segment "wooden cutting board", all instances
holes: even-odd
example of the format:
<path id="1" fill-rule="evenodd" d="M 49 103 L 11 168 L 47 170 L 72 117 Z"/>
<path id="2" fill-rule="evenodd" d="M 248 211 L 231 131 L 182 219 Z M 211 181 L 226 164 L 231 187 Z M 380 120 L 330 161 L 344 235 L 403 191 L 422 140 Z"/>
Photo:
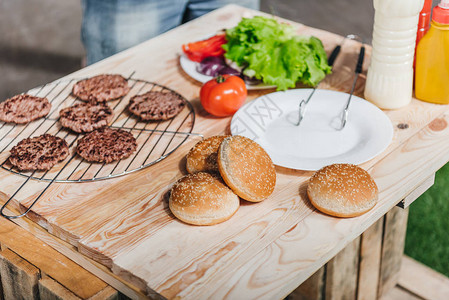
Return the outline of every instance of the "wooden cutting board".
<path id="1" fill-rule="evenodd" d="M 177 150 L 159 163 L 126 176 L 97 182 L 77 183 L 53 183 L 27 216 L 51 233 L 77 247 L 78 251 L 108 267 L 123 280 L 137 287 L 150 296 L 197 298 L 269 298 L 285 296 L 428 177 L 449 160 L 447 136 L 447 106 L 435 105 L 413 100 L 412 104 L 400 110 L 386 112 L 393 124 L 395 131 L 393 142 L 383 153 L 363 165 L 375 178 L 380 190 L 380 203 L 370 212 L 358 218 L 340 219 L 326 216 L 316 211 L 308 202 L 305 192 L 307 180 L 313 173 L 277 167 L 277 186 L 272 196 L 260 203 L 250 203 L 243 201 L 241 207 L 231 220 L 214 226 L 206 227 L 190 226 L 179 221 L 170 213 L 167 203 L 167 193 L 174 182 L 185 173 L 185 154 L 199 139 L 193 135 Z M 230 118 L 213 118 L 202 110 L 198 98 L 200 84 L 183 72 L 178 62 L 182 44 L 200 39 L 221 29 L 235 26 L 242 17 L 261 13 L 230 5 L 179 27 L 133 48 L 70 75 L 64 79 L 82 78 L 104 73 L 118 73 L 135 78 L 157 83 L 175 90 L 191 102 L 197 115 L 192 132 L 202 134 L 206 137 L 229 132 Z M 321 88 L 348 92 L 351 86 L 355 64 L 360 44 L 348 40 L 334 66 L 334 72 L 320 84 Z M 23 211 L 48 184 L 30 180 L 9 205 Z M 342 40 L 342 36 L 290 22 L 297 30 L 298 34 L 314 35 L 321 39 L 328 53 Z M 6 201 L 26 179 L 1 169 L 0 174 L 1 200 Z M 363 90 L 370 51 L 368 47 L 363 73 L 359 79 L 355 94 L 363 97 Z M 249 91 L 249 101 L 274 90 Z M 398 129 L 397 124 L 408 124 L 407 129 Z M 1 162 L 9 155 L 6 151 L 0 155 Z M 5 135 L 5 129 L 1 128 L 0 136 Z"/>

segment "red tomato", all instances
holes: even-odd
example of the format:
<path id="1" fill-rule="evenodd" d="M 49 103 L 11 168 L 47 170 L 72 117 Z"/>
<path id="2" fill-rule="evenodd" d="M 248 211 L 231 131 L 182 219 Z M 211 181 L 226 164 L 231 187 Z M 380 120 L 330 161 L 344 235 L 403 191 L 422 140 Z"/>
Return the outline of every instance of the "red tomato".
<path id="1" fill-rule="evenodd" d="M 201 62 L 205 58 L 211 56 L 219 56 L 223 55 L 225 51 L 221 46 L 226 43 L 226 38 L 224 34 L 220 34 L 207 39 L 187 44 L 182 46 L 183 51 L 190 60 L 197 62 Z"/>
<path id="2" fill-rule="evenodd" d="M 200 90 L 200 100 L 202 105 L 206 111 L 215 116 L 222 117 L 233 115 L 243 104 L 247 96 L 247 91 L 245 83 L 240 77 L 229 75 L 221 75 L 205 83 Z"/>

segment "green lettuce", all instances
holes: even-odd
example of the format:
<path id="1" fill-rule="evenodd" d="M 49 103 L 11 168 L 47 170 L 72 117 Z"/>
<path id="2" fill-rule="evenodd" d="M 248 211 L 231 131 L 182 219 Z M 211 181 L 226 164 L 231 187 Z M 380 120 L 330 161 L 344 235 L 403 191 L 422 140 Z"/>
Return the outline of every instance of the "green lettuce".
<path id="1" fill-rule="evenodd" d="M 222 47 L 226 50 L 225 57 L 231 60 L 244 69 L 243 73 L 248 76 L 257 78 L 270 85 L 276 85 L 278 90 L 285 90 L 296 86 L 298 81 L 310 86 L 316 86 L 331 70 L 327 62 L 326 53 L 320 40 L 314 37 L 297 36 L 292 26 L 278 23 L 275 19 L 258 16 L 251 18 L 243 18 L 236 27 L 226 30 L 227 43 Z"/>

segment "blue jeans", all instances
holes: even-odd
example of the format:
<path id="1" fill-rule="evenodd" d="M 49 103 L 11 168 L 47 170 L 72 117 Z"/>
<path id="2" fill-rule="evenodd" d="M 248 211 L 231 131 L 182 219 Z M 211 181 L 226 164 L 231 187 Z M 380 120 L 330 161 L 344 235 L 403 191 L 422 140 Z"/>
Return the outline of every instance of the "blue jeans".
<path id="1" fill-rule="evenodd" d="M 87 55 L 87 64 L 91 64 L 149 39 L 173 28 L 184 22 L 191 20 L 215 9 L 231 3 L 236 3 L 242 6 L 259 10 L 259 0 L 82 0 L 83 16 L 81 36 Z"/>

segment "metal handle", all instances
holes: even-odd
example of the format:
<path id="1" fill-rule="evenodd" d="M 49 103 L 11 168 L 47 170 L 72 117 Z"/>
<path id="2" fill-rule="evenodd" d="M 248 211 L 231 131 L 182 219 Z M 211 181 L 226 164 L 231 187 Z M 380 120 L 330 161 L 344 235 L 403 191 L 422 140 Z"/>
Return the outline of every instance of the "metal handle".
<path id="1" fill-rule="evenodd" d="M 30 179 L 31 177 L 35 172 L 35 170 L 22 184 L 4 204 L 1 208 L 0 211 L 1 216 L 2 216 L 8 219 L 12 219 L 19 218 L 24 216 L 30 211 L 33 206 L 37 201 L 37 199 L 33 202 L 31 206 L 23 213 L 19 215 L 7 215 L 3 212 L 6 207 L 9 203 L 21 189 Z"/>
<path id="2" fill-rule="evenodd" d="M 341 48 L 341 45 L 337 45 L 331 53 L 328 59 L 328 65 L 332 67 L 337 57 L 340 52 Z"/>
<path id="3" fill-rule="evenodd" d="M 352 87 L 350 93 L 350 94 L 343 112 L 341 121 L 341 125 L 340 130 L 341 130 L 345 127 L 347 120 L 349 112 L 349 107 L 356 84 L 358 78 L 360 73 L 362 72 L 363 63 L 365 54 L 365 47 L 362 43 L 359 54 L 355 70 L 355 76 Z"/>
<path id="4" fill-rule="evenodd" d="M 365 47 L 363 44 L 362 47 L 361 47 L 357 63 L 355 71 L 356 74 L 358 74 L 362 73 L 363 67 L 364 58 L 365 54 Z"/>

